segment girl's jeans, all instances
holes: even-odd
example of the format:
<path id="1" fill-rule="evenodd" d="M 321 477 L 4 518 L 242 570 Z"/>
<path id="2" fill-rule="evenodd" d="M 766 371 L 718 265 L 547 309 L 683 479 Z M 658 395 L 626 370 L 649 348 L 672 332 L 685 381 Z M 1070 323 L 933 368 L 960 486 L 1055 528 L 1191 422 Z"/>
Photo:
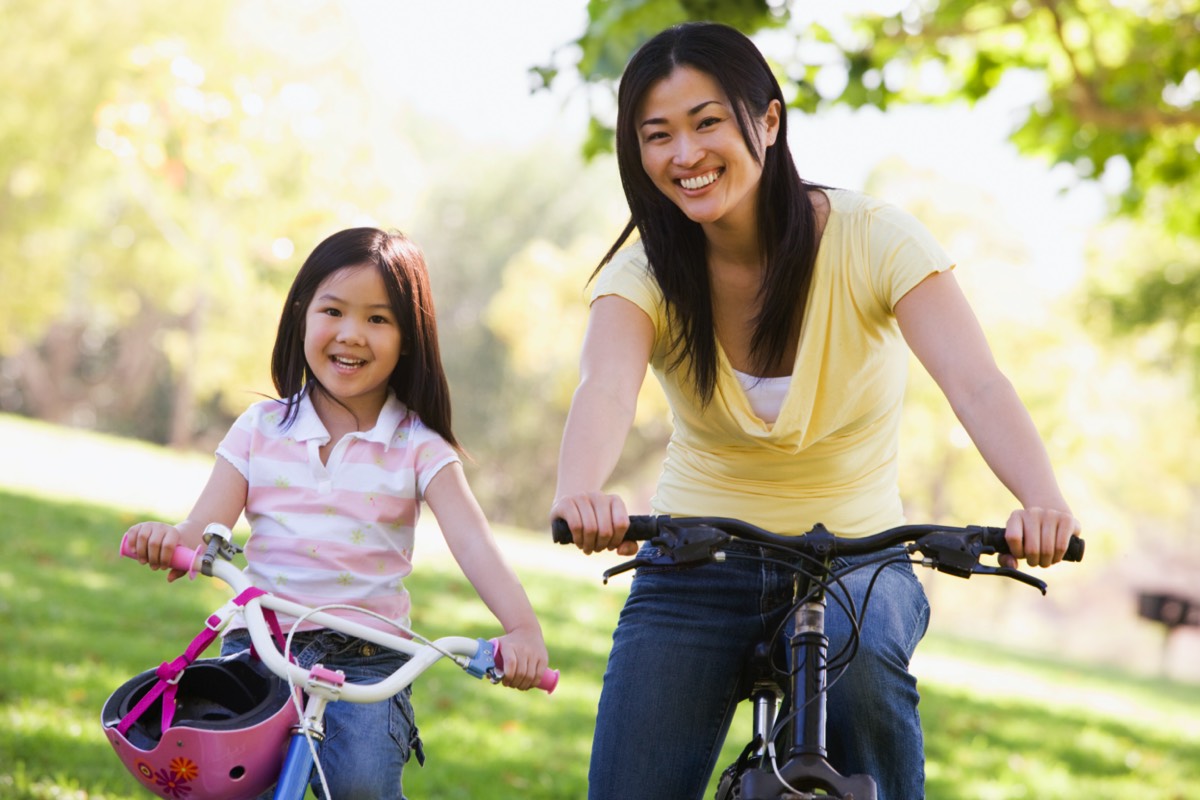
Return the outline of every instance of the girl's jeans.
<path id="1" fill-rule="evenodd" d="M 404 800 L 401 778 L 403 767 L 414 753 L 422 764 L 424 758 L 411 704 L 410 687 L 390 699 L 370 704 L 335 702 L 328 704 L 324 715 L 325 739 L 317 744 L 317 756 L 335 800 Z M 309 668 L 318 663 L 345 673 L 347 681 L 353 683 L 373 682 L 388 676 L 408 660 L 408 656 L 353 637 L 327 630 L 295 634 L 292 644 L 292 654 L 300 666 Z M 250 647 L 249 635 L 242 630 L 227 636 L 222 646 L 222 654 L 235 653 Z M 310 785 L 318 798 L 325 798 L 315 769 Z M 269 790 L 263 797 L 272 797 Z"/>
<path id="2" fill-rule="evenodd" d="M 730 548 L 727 562 L 674 570 L 638 569 L 615 632 L 600 701 L 589 774 L 589 800 L 689 800 L 703 796 L 739 700 L 742 672 L 756 643 L 766 639 L 786 624 L 792 604 L 793 571 L 784 567 L 734 557 L 734 550 L 760 552 L 757 547 L 739 544 Z M 928 625 L 929 608 L 925 594 L 909 563 L 887 565 L 872 587 L 856 656 L 842 675 L 829 674 L 827 747 L 831 764 L 843 774 L 870 774 L 879 784 L 878 800 L 918 800 L 924 796 L 924 757 L 915 678 L 908 671 L 909 658 Z M 832 596 L 827 602 L 826 627 L 832 660 L 852 633 L 846 614 Z M 860 614 L 875 566 L 849 573 L 843 580 Z M 835 567 L 872 558 L 836 559 Z"/>

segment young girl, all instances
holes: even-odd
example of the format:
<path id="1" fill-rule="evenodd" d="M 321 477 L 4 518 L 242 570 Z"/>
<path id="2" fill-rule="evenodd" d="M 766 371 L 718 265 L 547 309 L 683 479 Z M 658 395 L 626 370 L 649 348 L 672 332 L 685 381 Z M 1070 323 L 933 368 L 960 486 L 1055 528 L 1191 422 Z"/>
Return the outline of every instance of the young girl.
<path id="1" fill-rule="evenodd" d="M 668 29 L 643 44 L 621 77 L 618 96 L 617 161 L 633 219 L 601 264 L 581 360 L 581 376 L 563 436 L 557 493 L 550 515 L 566 520 L 580 549 L 633 551 L 624 501 L 603 491 L 632 423 L 638 392 L 649 365 L 666 391 L 675 424 L 653 505 L 656 514 L 738 517 L 775 532 L 801 534 L 819 522 L 842 536 L 864 536 L 904 522 L 897 478 L 898 431 L 910 348 L 934 377 L 988 464 L 1021 504 L 1008 519 L 1007 540 L 1013 554 L 1043 568 L 1060 560 L 1078 523 L 1061 493 L 1042 442 L 1022 403 L 994 362 L 984 335 L 952 276 L 952 262 L 924 227 L 903 211 L 858 193 L 816 186 L 800 180 L 788 148 L 786 102 L 769 66 L 749 38 L 725 26 L 697 22 Z M 589 797 L 628 800 L 700 798 L 734 713 L 747 653 L 787 619 L 793 574 L 766 562 L 730 561 L 682 571 L 639 571 L 619 620 L 601 695 L 590 770 Z M 928 622 L 928 604 L 909 563 L 893 563 L 871 585 L 871 569 L 848 574 L 843 584 L 858 609 L 871 591 L 871 624 L 863 628 L 857 655 L 828 691 L 828 758 L 841 773 L 874 775 L 880 800 L 913 800 L 924 796 L 922 735 L 909 659 Z M 835 602 L 827 608 L 828 653 L 838 653 L 851 635 L 850 621 Z M 622 247 L 636 226 L 640 240 Z"/>
<path id="2" fill-rule="evenodd" d="M 441 361 L 426 264 L 420 250 L 402 234 L 358 227 L 336 233 L 319 244 L 299 270 L 282 312 L 272 359 L 272 374 L 281 399 L 252 404 L 221 442 L 212 475 L 187 519 L 175 525 L 144 521 L 127 532 L 141 562 L 163 570 L 177 545 L 198 546 L 209 522 L 232 526 L 243 512 L 252 528 L 245 556 L 255 586 L 305 605 L 350 604 L 381 616 L 333 611 L 394 633 L 388 619 L 407 625 L 411 603 L 403 581 L 412 570 L 415 528 L 421 499 L 430 506 L 459 566 L 504 628 L 505 685 L 526 691 L 534 685 L 549 661 L 538 620 L 514 572 L 504 562 L 485 517 L 466 482 L 451 425 L 450 398 Z M 326 714 L 326 736 L 319 753 L 334 798 L 402 798 L 401 772 L 413 749 L 423 759 L 407 690 L 391 700 L 375 704 L 331 703 Z M 302 666 L 317 663 L 344 671 L 349 681 L 372 682 L 395 671 L 407 656 L 304 623 L 294 637 L 293 653 Z M 248 635 L 240 630 L 226 637 L 224 654 L 249 647 Z"/>

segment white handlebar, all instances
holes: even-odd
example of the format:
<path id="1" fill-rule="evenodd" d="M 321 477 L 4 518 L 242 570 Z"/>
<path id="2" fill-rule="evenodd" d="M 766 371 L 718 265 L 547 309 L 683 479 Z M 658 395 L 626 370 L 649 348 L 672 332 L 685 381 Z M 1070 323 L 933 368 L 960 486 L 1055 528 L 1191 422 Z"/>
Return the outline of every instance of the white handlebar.
<path id="1" fill-rule="evenodd" d="M 289 601 L 267 593 L 250 599 L 236 609 L 241 612 L 256 652 L 269 669 L 297 685 L 304 686 L 310 678 L 310 671 L 292 663 L 279 651 L 263 612 L 265 608 L 295 618 L 304 618 L 320 626 L 410 655 L 407 663 L 387 678 L 371 684 L 342 684 L 339 693 L 340 698 L 355 703 L 377 702 L 399 693 L 439 659 L 449 656 L 465 669 L 479 655 L 484 655 L 488 666 L 502 667 L 499 649 L 494 639 L 491 643 L 460 636 L 443 637 L 427 644 L 419 644 L 410 639 Z M 235 597 L 254 587 L 244 572 L 227 560 L 213 559 L 212 576 L 226 583 L 232 590 Z M 178 545 L 172 553 L 170 569 L 185 571 L 192 579 L 200 568 L 203 548 L 193 549 Z M 546 669 L 537 686 L 549 693 L 556 687 L 559 675 L 558 670 Z M 124 537 L 120 549 L 121 555 L 137 559 L 137 553 Z M 472 669 L 473 674 L 482 675 L 484 671 Z"/>

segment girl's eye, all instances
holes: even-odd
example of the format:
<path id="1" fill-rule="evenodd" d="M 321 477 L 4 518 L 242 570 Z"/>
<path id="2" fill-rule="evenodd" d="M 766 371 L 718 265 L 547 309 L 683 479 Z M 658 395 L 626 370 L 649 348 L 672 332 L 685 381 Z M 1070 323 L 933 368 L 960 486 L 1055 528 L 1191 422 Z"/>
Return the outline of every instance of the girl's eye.
<path id="1" fill-rule="evenodd" d="M 374 315 L 369 318 L 370 322 L 377 324 L 390 324 L 391 320 L 387 317 L 380 315 Z"/>
<path id="2" fill-rule="evenodd" d="M 331 316 L 336 317 L 341 317 L 341 311 L 335 308 L 325 308 L 320 311 L 320 313 Z"/>

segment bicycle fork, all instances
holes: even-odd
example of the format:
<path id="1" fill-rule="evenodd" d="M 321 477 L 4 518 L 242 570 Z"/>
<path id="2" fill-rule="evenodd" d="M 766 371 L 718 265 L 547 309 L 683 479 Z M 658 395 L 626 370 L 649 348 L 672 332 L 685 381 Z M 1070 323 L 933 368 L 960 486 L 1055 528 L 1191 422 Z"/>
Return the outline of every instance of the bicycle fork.
<path id="1" fill-rule="evenodd" d="M 823 587 L 816 586 L 796 608 L 789 643 L 792 708 L 791 737 L 785 762 L 779 763 L 772 736 L 776 718 L 778 698 L 775 687 L 759 681 L 752 691 L 754 710 L 754 730 L 762 743 L 758 752 L 760 768 L 748 770 L 741 775 L 740 800 L 805 800 L 809 798 L 832 797 L 844 800 L 877 800 L 875 781 L 868 775 L 843 776 L 828 763 L 826 741 L 827 705 L 826 700 L 829 640 L 825 632 L 826 597 Z"/>

